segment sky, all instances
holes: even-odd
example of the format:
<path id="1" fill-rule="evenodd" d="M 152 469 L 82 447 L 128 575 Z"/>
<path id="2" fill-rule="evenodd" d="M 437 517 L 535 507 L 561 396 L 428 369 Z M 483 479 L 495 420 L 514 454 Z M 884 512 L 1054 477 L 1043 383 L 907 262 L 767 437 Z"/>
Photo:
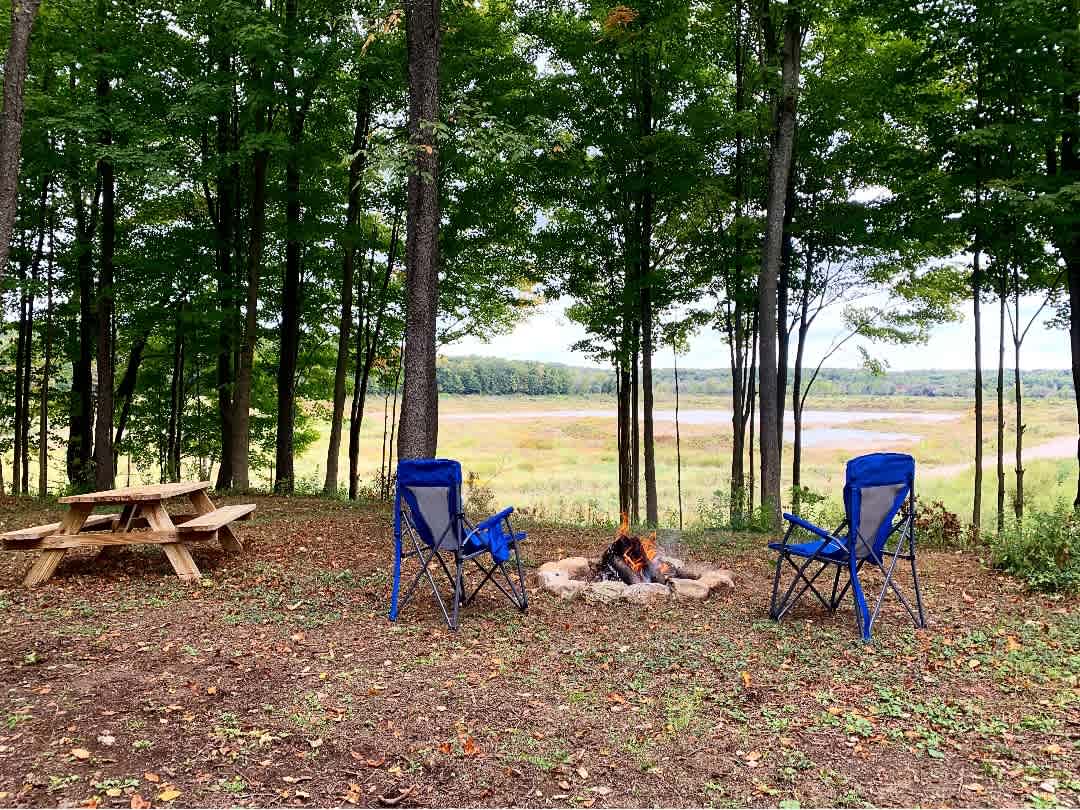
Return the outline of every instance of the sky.
<path id="1" fill-rule="evenodd" d="M 585 336 L 584 330 L 564 316 L 568 300 L 557 300 L 539 306 L 510 333 L 498 336 L 486 343 L 477 339 L 465 340 L 441 350 L 447 355 L 483 355 L 509 359 L 554 362 L 583 366 L 597 366 L 585 354 L 572 351 L 570 347 Z M 939 369 L 973 369 L 974 320 L 969 306 L 964 320 L 936 327 L 925 345 L 894 347 L 862 342 L 874 357 L 885 360 L 892 371 Z M 1066 369 L 1071 366 L 1067 329 L 1051 329 L 1046 323 L 1050 310 L 1045 311 L 1031 328 L 1021 349 L 1021 369 Z M 691 339 L 688 352 L 679 356 L 679 366 L 686 368 L 729 368 L 728 349 L 716 331 L 701 331 Z M 822 312 L 808 339 L 806 366 L 814 367 L 842 329 L 839 310 Z M 985 369 L 997 368 L 998 309 L 995 304 L 984 304 L 983 309 L 983 360 Z M 862 363 L 857 340 L 852 340 L 829 359 L 828 367 L 859 367 Z M 1038 308 L 1041 299 L 1021 300 L 1022 319 L 1025 323 Z M 660 350 L 654 362 L 657 367 L 671 367 L 670 350 Z M 1006 326 L 1006 366 L 1012 368 L 1012 345 L 1007 321 Z"/>

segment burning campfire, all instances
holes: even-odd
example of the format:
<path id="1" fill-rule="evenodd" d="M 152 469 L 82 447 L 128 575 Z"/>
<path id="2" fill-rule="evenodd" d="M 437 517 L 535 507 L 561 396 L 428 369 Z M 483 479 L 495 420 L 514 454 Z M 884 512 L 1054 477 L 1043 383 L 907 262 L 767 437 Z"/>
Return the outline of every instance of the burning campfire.
<path id="1" fill-rule="evenodd" d="M 642 604 L 673 597 L 701 600 L 722 589 L 733 589 L 735 584 L 732 572 L 707 563 L 684 561 L 671 555 L 671 550 L 660 546 L 655 533 L 639 536 L 632 534 L 627 516 L 623 514 L 615 538 L 598 557 L 571 557 L 544 563 L 539 568 L 536 578 L 540 587 L 564 599 L 571 600 L 582 598 L 589 603 L 605 603 L 618 600 Z"/>
<path id="2" fill-rule="evenodd" d="M 624 512 L 614 541 L 607 548 L 602 555 L 598 573 L 600 579 L 620 581 L 628 585 L 647 583 L 667 584 L 671 568 L 670 564 L 658 559 L 656 535 L 654 532 L 647 536 L 635 536 L 630 533 L 628 515 Z"/>

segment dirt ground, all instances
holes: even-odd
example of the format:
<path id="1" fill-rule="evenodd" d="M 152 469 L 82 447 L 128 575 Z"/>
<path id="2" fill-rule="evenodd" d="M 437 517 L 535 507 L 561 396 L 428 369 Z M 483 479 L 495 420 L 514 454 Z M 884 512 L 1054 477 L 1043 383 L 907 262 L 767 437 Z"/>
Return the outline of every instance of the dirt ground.
<path id="1" fill-rule="evenodd" d="M 670 601 L 657 608 L 565 602 L 532 587 L 529 613 L 523 616 L 490 595 L 468 609 L 457 635 L 440 623 L 430 598 L 415 601 L 396 624 L 386 620 L 392 542 L 387 509 L 308 499 L 261 498 L 254 521 L 240 527 L 249 551 L 238 557 L 207 547 L 194 552 L 205 578 L 195 587 L 180 584 L 157 548 L 142 547 L 105 557 L 69 554 L 52 580 L 31 592 L 18 585 L 32 555 L 0 554 L 0 805 L 144 807 L 256 805 L 544 806 L 833 805 L 1077 806 L 1080 802 L 1080 613 L 1078 601 L 1028 594 L 1020 583 L 988 571 L 974 553 L 927 552 L 919 558 L 931 627 L 916 632 L 897 610 L 886 610 L 871 645 L 860 644 L 849 608 L 830 616 L 808 606 L 777 626 L 765 617 L 771 567 L 761 539 L 709 538 L 694 553 L 735 570 L 737 589 L 702 602 Z M 600 531 L 531 527 L 528 566 L 575 553 L 596 553 L 609 539 Z M 0 498 L 0 530 L 56 519 L 59 507 Z"/>

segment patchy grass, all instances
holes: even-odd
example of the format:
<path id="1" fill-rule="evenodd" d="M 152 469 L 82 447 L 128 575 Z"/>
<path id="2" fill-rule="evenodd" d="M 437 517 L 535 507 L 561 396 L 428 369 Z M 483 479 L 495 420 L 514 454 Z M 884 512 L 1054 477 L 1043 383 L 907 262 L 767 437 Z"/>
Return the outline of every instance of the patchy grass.
<path id="1" fill-rule="evenodd" d="M 262 498 L 255 519 L 241 528 L 250 551 L 239 557 L 196 548 L 204 579 L 191 588 L 178 583 L 157 549 L 68 556 L 53 581 L 31 592 L 17 585 L 30 557 L 8 553 L 0 563 L 0 804 L 23 806 L 78 804 L 130 807 L 135 795 L 155 806 L 317 805 L 552 806 L 756 805 L 861 807 L 866 805 L 1075 806 L 1079 803 L 1080 618 L 1077 599 L 1037 595 L 968 554 L 932 551 L 920 559 L 931 627 L 915 632 L 896 609 L 886 609 L 872 645 L 860 644 L 849 609 L 830 616 L 805 607 L 777 626 L 764 617 L 770 576 L 762 539 L 711 534 L 696 541 L 695 554 L 734 569 L 738 589 L 705 602 L 670 602 L 654 609 L 567 603 L 534 590 L 529 615 L 522 616 L 490 595 L 467 610 L 460 633 L 446 631 L 429 599 L 412 604 L 397 625 L 386 620 L 390 562 L 389 520 L 384 507 L 304 499 Z M 534 564 L 559 555 L 596 551 L 608 538 L 606 530 L 536 527 L 530 531 L 529 558 Z M 57 508 L 0 500 L 0 523 L 27 525 L 57 516 Z"/>

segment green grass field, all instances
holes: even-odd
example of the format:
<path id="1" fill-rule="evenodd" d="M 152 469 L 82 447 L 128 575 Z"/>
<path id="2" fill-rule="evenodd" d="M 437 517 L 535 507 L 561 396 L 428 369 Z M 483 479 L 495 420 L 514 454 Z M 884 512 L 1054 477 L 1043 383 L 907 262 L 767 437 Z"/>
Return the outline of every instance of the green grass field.
<path id="1" fill-rule="evenodd" d="M 536 413 L 555 411 L 613 411 L 614 404 L 609 398 L 517 397 L 443 397 L 440 404 L 439 455 L 457 458 L 491 491 L 497 503 L 512 503 L 546 519 L 590 523 L 617 519 L 615 424 L 614 415 L 585 415 L 539 418 Z M 919 462 L 918 490 L 925 500 L 940 500 L 966 521 L 970 519 L 974 444 L 974 420 L 971 406 L 964 401 L 927 398 L 819 398 L 807 408 L 820 411 L 887 411 L 891 418 L 834 424 L 829 429 L 842 431 L 804 450 L 803 485 L 838 500 L 846 458 L 879 449 L 911 452 Z M 1075 408 L 1066 400 L 1034 400 L 1025 405 L 1025 486 L 1028 504 L 1047 507 L 1059 498 L 1073 498 L 1076 477 L 1075 446 Z M 681 424 L 683 503 L 687 524 L 709 522 L 718 506 L 715 493 L 728 491 L 731 445 L 731 423 L 691 424 Z M 670 420 L 656 422 L 657 476 L 662 523 L 677 524 L 677 473 L 674 423 Z M 378 478 L 383 430 L 382 398 L 370 400 L 362 434 L 362 478 L 369 483 Z M 306 485 L 322 487 L 329 425 L 319 425 L 320 439 L 298 459 L 297 476 Z M 1006 463 L 1007 503 L 1011 505 L 1014 486 L 1014 418 L 1010 410 L 1006 426 Z M 693 397 L 681 402 L 683 414 L 696 410 L 728 410 L 727 397 Z M 984 522 L 990 526 L 995 505 L 996 471 L 991 467 L 984 472 Z M 994 459 L 995 422 L 992 408 L 986 412 L 984 453 Z M 789 486 L 791 443 L 785 441 L 785 486 Z M 671 411 L 674 403 L 659 400 L 656 411 Z M 874 434 L 901 434 L 918 440 L 899 440 Z M 949 421 L 919 421 L 936 415 L 950 416 Z M 848 438 L 847 429 L 872 432 Z M 343 453 L 341 470 L 348 469 Z"/>

